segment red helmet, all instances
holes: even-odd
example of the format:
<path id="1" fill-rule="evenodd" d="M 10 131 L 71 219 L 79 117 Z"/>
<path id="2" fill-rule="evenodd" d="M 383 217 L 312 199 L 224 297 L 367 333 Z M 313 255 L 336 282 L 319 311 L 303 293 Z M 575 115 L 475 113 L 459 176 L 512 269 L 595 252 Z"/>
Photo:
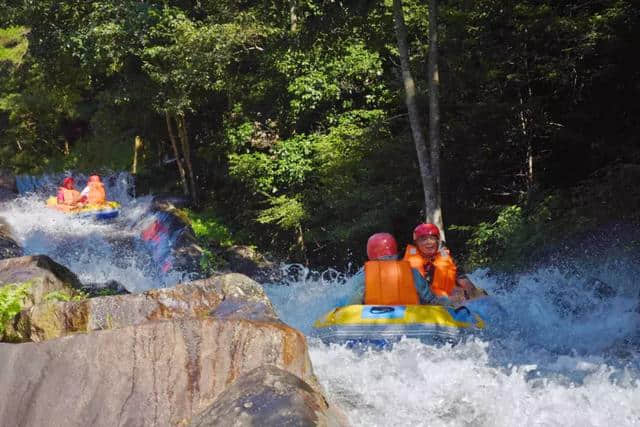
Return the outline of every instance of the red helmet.
<path id="1" fill-rule="evenodd" d="M 88 182 L 101 182 L 100 179 L 101 178 L 97 175 L 91 175 L 88 180 Z"/>
<path id="2" fill-rule="evenodd" d="M 413 241 L 417 240 L 419 237 L 428 236 L 434 236 L 440 239 L 440 234 L 439 230 L 437 226 L 431 223 L 422 223 L 415 228 L 413 232 Z"/>
<path id="3" fill-rule="evenodd" d="M 62 184 L 65 188 L 69 185 L 74 185 L 74 179 L 71 177 L 66 177 L 65 179 L 64 177 Z"/>
<path id="4" fill-rule="evenodd" d="M 396 255 L 398 252 L 396 240 L 390 233 L 376 233 L 369 238 L 367 244 L 367 255 L 370 260 L 378 259 L 380 257 Z"/>

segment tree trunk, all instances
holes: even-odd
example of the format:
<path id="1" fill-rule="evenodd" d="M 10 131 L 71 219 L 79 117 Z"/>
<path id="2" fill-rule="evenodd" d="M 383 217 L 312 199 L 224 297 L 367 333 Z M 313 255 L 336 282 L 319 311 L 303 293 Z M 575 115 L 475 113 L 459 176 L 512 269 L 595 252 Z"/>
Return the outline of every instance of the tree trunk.
<path id="1" fill-rule="evenodd" d="M 290 28 L 291 32 L 296 32 L 297 30 L 298 16 L 297 11 L 298 13 L 298 0 L 289 0 L 290 6 Z"/>
<path id="2" fill-rule="evenodd" d="M 139 151 L 142 147 L 143 143 L 142 139 L 138 136 L 136 136 L 134 140 L 134 151 L 132 169 L 132 173 L 133 175 L 137 174 L 138 154 Z"/>
<path id="3" fill-rule="evenodd" d="M 304 241 L 304 237 L 303 230 L 300 224 L 298 224 L 296 231 L 297 231 L 298 237 L 298 245 L 299 243 L 305 262 L 305 264 L 308 268 L 309 264 L 309 260 L 307 255 L 306 246 Z"/>
<path id="4" fill-rule="evenodd" d="M 175 134 L 171 122 L 171 116 L 168 110 L 165 114 L 167 128 L 173 151 L 176 161 L 184 194 L 185 196 L 189 195 L 189 192 L 186 179 L 185 171 L 183 167 L 179 152 Z"/>
<path id="5" fill-rule="evenodd" d="M 197 207 L 199 204 L 198 196 L 197 194 L 193 169 L 190 157 L 190 147 L 186 125 L 186 121 L 184 115 L 180 114 L 177 118 L 178 125 L 178 129 L 182 145 L 183 154 L 185 161 L 186 167 L 188 174 L 190 188 L 192 201 Z"/>
<path id="6" fill-rule="evenodd" d="M 427 150 L 426 144 L 416 100 L 416 89 L 414 80 L 409 67 L 409 59 L 407 37 L 407 32 L 405 24 L 401 0 L 394 0 L 393 3 L 395 27 L 401 65 L 402 75 L 405 91 L 405 100 L 408 111 L 411 130 L 416 149 L 425 200 L 425 214 L 427 222 L 434 222 L 435 216 L 435 209 L 437 205 L 437 199 L 435 185 L 429 152 Z M 436 224 L 440 227 L 442 224 Z"/>
<path id="7" fill-rule="evenodd" d="M 525 168 L 527 199 L 530 197 L 534 186 L 534 168 L 533 153 L 532 138 L 528 129 L 528 122 L 523 98 L 521 93 L 519 98 L 520 104 L 520 110 L 519 115 L 522 134 L 526 143 Z"/>
<path id="8" fill-rule="evenodd" d="M 441 150 L 440 135 L 439 87 L 438 54 L 438 32 L 437 28 L 438 16 L 438 0 L 429 0 L 429 46 L 428 63 L 429 85 L 429 132 L 430 154 L 431 166 L 434 184 L 435 196 L 435 204 L 432 210 L 433 214 L 431 222 L 435 224 L 440 228 L 442 240 L 445 240 L 443 216 L 442 217 L 441 190 L 440 151 Z"/>

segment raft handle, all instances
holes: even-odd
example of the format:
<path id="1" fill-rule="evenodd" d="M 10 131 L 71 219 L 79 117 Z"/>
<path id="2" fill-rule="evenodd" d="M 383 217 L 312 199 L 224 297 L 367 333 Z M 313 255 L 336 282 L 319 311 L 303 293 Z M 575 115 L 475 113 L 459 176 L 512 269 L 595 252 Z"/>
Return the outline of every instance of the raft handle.
<path id="1" fill-rule="evenodd" d="M 372 314 L 380 314 L 393 312 L 395 309 L 394 307 L 386 306 L 375 306 L 370 308 L 369 312 Z"/>
<path id="2" fill-rule="evenodd" d="M 465 310 L 466 310 L 468 315 L 471 315 L 471 311 L 465 306 L 460 306 L 454 309 L 455 314 L 458 314 L 460 311 Z"/>

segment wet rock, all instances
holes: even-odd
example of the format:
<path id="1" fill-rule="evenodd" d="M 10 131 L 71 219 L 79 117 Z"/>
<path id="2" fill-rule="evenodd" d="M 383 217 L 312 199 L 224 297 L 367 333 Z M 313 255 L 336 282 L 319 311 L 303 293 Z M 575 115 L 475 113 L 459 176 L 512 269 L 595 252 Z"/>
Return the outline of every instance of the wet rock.
<path id="1" fill-rule="evenodd" d="M 10 284 L 15 284 L 28 282 L 31 284 L 29 300 L 24 307 L 28 308 L 33 305 L 41 303 L 47 295 L 53 292 L 61 292 L 66 294 L 71 297 L 77 295 L 82 286 L 76 275 L 65 267 L 57 263 L 47 256 L 43 255 L 34 255 L 0 260 L 0 287 Z"/>
<path id="2" fill-rule="evenodd" d="M 18 193 L 8 189 L 0 187 L 0 202 L 6 202 L 15 199 L 18 195 Z"/>
<path id="3" fill-rule="evenodd" d="M 87 332 L 88 313 L 89 307 L 88 301 L 84 300 L 82 301 L 48 301 L 34 306 L 19 313 L 8 332 L 6 339 L 15 342 L 20 342 L 31 341 L 38 342 L 73 334 L 79 332 Z"/>
<path id="4" fill-rule="evenodd" d="M 43 341 L 75 333 L 107 329 L 113 329 L 142 324 L 157 320 L 215 317 L 227 319 L 241 319 L 257 321 L 278 322 L 277 316 L 270 301 L 259 284 L 243 275 L 231 273 L 220 275 L 170 288 L 153 289 L 140 294 L 136 294 L 96 297 L 80 301 L 52 302 L 37 305 L 21 312 L 16 318 L 12 341 Z"/>
<path id="5" fill-rule="evenodd" d="M 202 277 L 203 273 L 200 261 L 204 254 L 203 248 L 200 247 L 188 219 L 183 212 L 170 203 L 159 203 L 153 204 L 151 218 L 147 219 L 147 223 L 141 234 L 142 239 L 151 251 L 154 262 L 158 264 L 161 271 L 165 272 L 171 269 L 177 271 L 189 273 L 193 277 Z"/>
<path id="6" fill-rule="evenodd" d="M 203 249 L 199 245 L 196 237 L 191 228 L 190 227 L 179 234 L 174 242 L 172 254 L 173 256 L 173 269 L 185 272 L 194 272 L 201 274 L 200 260 L 203 255 Z"/>
<path id="7" fill-rule="evenodd" d="M 4 219 L 0 217 L 0 259 L 4 259 L 23 256 L 24 252 L 23 249 L 20 247 L 13 236 L 14 234 L 12 229 Z M 2 200 L 0 193 L 0 201 Z"/>
<path id="8" fill-rule="evenodd" d="M 316 390 L 296 376 L 274 366 L 266 366 L 251 371 L 238 379 L 220 395 L 214 403 L 191 421 L 188 427 L 197 427 L 232 426 L 236 427 L 264 425 L 269 426 L 344 426 L 349 424 L 344 415 L 335 408 L 330 406 L 323 396 Z"/>
<path id="9" fill-rule="evenodd" d="M 101 283 L 95 283 L 95 282 L 83 284 L 83 291 L 87 293 L 89 297 L 93 297 L 113 295 L 120 295 L 129 294 L 129 291 L 119 282 L 115 280 L 111 280 Z"/>
<path id="10" fill-rule="evenodd" d="M 192 203 L 190 198 L 187 196 L 176 195 L 166 194 L 161 194 L 154 196 L 152 203 L 153 209 L 158 210 L 168 210 L 172 208 L 182 208 L 189 207 Z"/>
<path id="11" fill-rule="evenodd" d="M 231 271 L 238 272 L 246 275 L 259 281 L 267 280 L 272 277 L 276 269 L 276 265 L 250 246 L 234 245 L 223 252 L 222 256 L 228 263 L 227 268 Z"/>
<path id="12" fill-rule="evenodd" d="M 237 319 L 204 318 L 152 322 L 120 329 L 79 334 L 39 343 L 0 344 L 0 420 L 11 420 L 11 425 L 28 426 L 60 425 L 69 426 L 104 426 L 125 425 L 168 426 L 183 425 L 213 403 L 228 386 L 246 373 L 265 365 L 273 365 L 300 378 L 309 384 L 317 385 L 311 369 L 304 336 L 299 332 L 279 322 L 259 322 Z"/>
<path id="13" fill-rule="evenodd" d="M 5 169 L 0 169 L 0 189 L 16 194 L 18 192 L 16 182 L 16 178 L 14 174 L 9 171 Z"/>

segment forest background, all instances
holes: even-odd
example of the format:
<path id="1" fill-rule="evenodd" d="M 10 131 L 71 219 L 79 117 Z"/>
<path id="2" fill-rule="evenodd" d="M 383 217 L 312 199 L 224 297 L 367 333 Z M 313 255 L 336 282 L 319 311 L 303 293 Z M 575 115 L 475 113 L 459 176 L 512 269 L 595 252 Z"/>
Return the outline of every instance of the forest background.
<path id="1" fill-rule="evenodd" d="M 251 244 L 276 256 L 317 266 L 343 266 L 349 261 L 361 262 L 367 237 L 376 231 L 390 231 L 406 244 L 414 226 L 424 218 L 424 197 L 407 112 L 391 1 L 286 0 L 104 1 L 5 0 L 0 20 L 0 166 L 25 175 L 67 170 L 80 171 L 133 170 L 139 193 L 186 193 L 193 199 L 193 225 L 211 254 L 234 243 Z M 527 1 L 485 0 L 438 1 L 441 148 L 441 193 L 448 244 L 468 267 L 491 265 L 509 268 L 535 256 L 536 251 L 613 222 L 638 223 L 640 216 L 640 60 L 640 6 L 633 0 Z M 428 92 L 429 14 L 426 2 L 404 0 L 403 10 L 409 37 L 410 66 L 417 85 L 419 110 L 428 125 Z"/>

